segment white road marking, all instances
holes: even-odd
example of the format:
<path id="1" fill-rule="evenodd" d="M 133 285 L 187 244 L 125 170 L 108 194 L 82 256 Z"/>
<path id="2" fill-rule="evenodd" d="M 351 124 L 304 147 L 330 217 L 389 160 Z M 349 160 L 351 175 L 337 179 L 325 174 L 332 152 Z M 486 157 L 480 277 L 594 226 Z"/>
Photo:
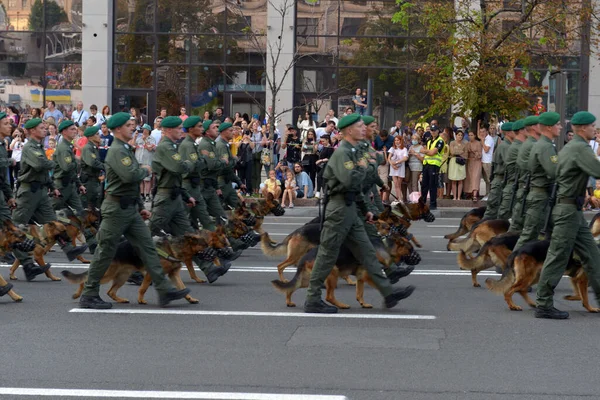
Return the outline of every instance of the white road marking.
<path id="1" fill-rule="evenodd" d="M 161 391 L 108 390 L 82 389 L 28 388 L 0 388 L 0 394 L 4 395 L 23 396 L 58 397 L 73 397 L 128 398 L 141 398 L 146 399 L 150 398 L 161 399 L 201 399 L 224 400 L 347 400 L 347 396 L 325 395 L 312 395 L 249 393 L 203 392 Z"/>
<path id="2" fill-rule="evenodd" d="M 457 226 L 455 225 L 426 225 L 427 228 L 457 228 Z"/>
<path id="3" fill-rule="evenodd" d="M 433 250 L 429 252 L 433 253 L 450 254 L 456 254 L 459 252 L 457 251 L 440 250 Z"/>
<path id="4" fill-rule="evenodd" d="M 263 317 L 279 317 L 302 318 L 328 318 L 351 319 L 380 319 L 403 320 L 434 320 L 437 316 L 429 315 L 386 314 L 349 314 L 344 313 L 330 314 L 314 314 L 298 312 L 263 312 L 241 311 L 211 311 L 189 310 L 147 309 L 117 309 L 99 310 L 74 308 L 68 311 L 72 313 L 90 313 L 113 314 L 140 314 L 163 315 L 186 315 L 209 316 L 237 316 L 246 317 L 250 316 Z"/>
<path id="5" fill-rule="evenodd" d="M 442 239 L 445 237 L 443 236 L 439 235 L 441 236 L 430 236 L 430 238 L 438 239 Z"/>

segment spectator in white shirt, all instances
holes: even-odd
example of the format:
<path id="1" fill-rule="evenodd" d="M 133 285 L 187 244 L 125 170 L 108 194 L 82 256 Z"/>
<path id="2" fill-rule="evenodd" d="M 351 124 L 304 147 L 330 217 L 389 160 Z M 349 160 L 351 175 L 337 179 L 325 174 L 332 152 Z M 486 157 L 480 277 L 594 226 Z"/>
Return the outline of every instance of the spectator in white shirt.
<path id="1" fill-rule="evenodd" d="M 162 123 L 163 118 L 159 116 L 155 119 L 154 126 L 154 131 L 153 129 L 150 136 L 154 139 L 156 146 L 159 143 L 162 136 L 161 121 Z"/>
<path id="2" fill-rule="evenodd" d="M 397 135 L 402 133 L 402 122 L 401 120 L 397 120 L 395 124 L 396 125 L 389 129 L 389 135 L 393 137 L 397 136 Z"/>
<path id="3" fill-rule="evenodd" d="M 330 121 L 334 121 L 334 122 L 337 127 L 338 122 L 339 122 L 337 118 L 335 116 L 335 111 L 332 109 L 330 109 L 327 114 L 326 117 L 328 116 L 329 118 L 328 120 Z M 327 121 L 327 119 L 325 120 Z"/>
<path id="4" fill-rule="evenodd" d="M 492 162 L 495 143 L 494 139 L 489 133 L 489 124 L 485 122 L 482 126 L 480 121 L 478 121 L 478 135 L 482 143 L 482 176 L 485 182 L 486 186 L 486 197 L 490 191 L 490 184 L 492 179 L 491 174 Z"/>
<path id="5" fill-rule="evenodd" d="M 89 117 L 89 113 L 82 108 L 84 108 L 83 103 L 84 102 L 79 101 L 76 106 L 76 110 L 72 111 L 71 119 L 74 123 L 75 121 L 76 126 L 83 126 L 87 123 L 86 122 Z"/>
<path id="6" fill-rule="evenodd" d="M 95 126 L 101 126 L 106 120 L 104 116 L 99 112 L 97 106 L 94 104 L 93 103 L 90 107 L 90 114 L 96 118 L 96 121 Z"/>

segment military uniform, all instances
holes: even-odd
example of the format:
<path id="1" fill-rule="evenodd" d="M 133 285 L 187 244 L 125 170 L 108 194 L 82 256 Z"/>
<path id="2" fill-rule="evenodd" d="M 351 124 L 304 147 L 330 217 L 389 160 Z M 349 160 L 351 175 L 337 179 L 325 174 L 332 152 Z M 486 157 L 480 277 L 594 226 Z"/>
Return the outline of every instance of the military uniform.
<path id="1" fill-rule="evenodd" d="M 186 208 L 191 224 L 194 229 L 198 229 L 198 220 L 204 229 L 214 231 L 215 225 L 208 212 L 206 203 L 202 194 L 200 171 L 206 167 L 206 161 L 201 155 L 198 144 L 190 136 L 186 136 L 179 146 L 179 150 L 182 160 L 188 160 L 193 162 L 200 161 L 193 170 L 183 174 L 183 181 L 182 186 L 196 201 L 195 206 Z M 184 127 L 189 128 L 193 127 L 200 121 L 199 117 L 191 116 L 184 121 Z"/>
<path id="2" fill-rule="evenodd" d="M 358 209 L 365 213 L 367 212 L 362 193 L 362 183 L 366 176 L 366 168 L 359 164 L 359 151 L 347 141 L 343 140 L 331 157 L 325 169 L 324 174 L 328 189 L 328 201 L 325 212 L 325 219 L 321 233 L 319 248 L 311 275 L 305 306 L 305 312 L 336 312 L 337 308 L 327 306 L 321 299 L 321 289 L 326 278 L 334 267 L 342 244 L 347 244 L 359 262 L 366 268 L 369 275 L 377 288 L 386 300 L 386 306 L 393 307 L 400 299 L 409 296 L 414 288 L 410 287 L 400 292 L 394 291 L 390 283 L 382 273 L 382 266 L 377 260 L 375 251 L 364 229 L 364 224 L 358 216 Z M 361 120 L 358 114 L 352 114 L 341 119 L 339 125 L 341 130 Z"/>
<path id="3" fill-rule="evenodd" d="M 65 209 L 68 205 L 73 209 L 78 216 L 82 215 L 83 209 L 78 189 L 81 185 L 77 172 L 78 166 L 73 151 L 73 145 L 67 140 L 62 140 L 57 146 L 53 156 L 55 166 L 53 175 L 54 183 L 61 193 L 61 196 L 53 199 L 53 206 L 55 210 Z M 59 132 L 73 125 L 73 121 L 64 121 L 59 127 Z"/>
<path id="4" fill-rule="evenodd" d="M 524 219 L 523 212 L 523 200 L 526 188 L 527 179 L 530 173 L 528 162 L 532 148 L 537 141 L 533 136 L 529 136 L 521 146 L 517 156 L 516 167 L 518 169 L 519 179 L 519 184 L 514 206 L 513 204 L 510 231 L 522 231 Z"/>
<path id="5" fill-rule="evenodd" d="M 506 154 L 512 143 L 506 138 L 500 141 L 500 143 L 494 153 L 493 158 L 494 175 L 491 183 L 491 187 L 486 206 L 486 210 L 484 215 L 484 219 L 496 219 L 498 215 L 498 211 L 502 200 L 502 196 L 505 184 L 506 184 L 504 175 L 505 171 L 505 160 Z M 512 122 L 507 122 L 500 128 L 505 132 L 512 131 Z"/>
<path id="6" fill-rule="evenodd" d="M 519 172 L 516 164 L 519 151 L 523 143 L 522 141 L 515 138 L 511 144 L 506 154 L 505 161 L 505 171 L 506 175 L 505 186 L 502 195 L 502 199 L 498 213 L 497 218 L 507 220 L 511 217 L 512 213 L 511 204 L 511 200 L 514 189 L 514 184 L 516 176 L 518 176 Z M 513 129 L 516 132 L 524 127 L 522 120 L 514 122 Z"/>
<path id="7" fill-rule="evenodd" d="M 102 184 L 100 181 L 100 177 L 104 172 L 104 165 L 100 159 L 99 150 L 97 146 L 89 140 L 82 150 L 81 161 L 81 168 L 80 181 L 86 189 L 86 194 L 82 195 L 81 199 L 84 206 L 88 206 L 100 209 L 102 199 Z M 98 126 L 86 129 L 84 136 L 89 137 L 95 135 L 98 130 Z M 96 133 L 92 133 L 95 129 Z"/>
<path id="8" fill-rule="evenodd" d="M 220 172 L 218 178 L 218 184 L 223 196 L 224 203 L 230 207 L 235 208 L 239 207 L 239 201 L 236 190 L 232 187 L 232 182 L 236 183 L 239 188 L 243 184 L 234 171 L 235 160 L 231 152 L 229 143 L 221 137 L 219 136 L 216 140 L 217 157 L 227 162 L 224 168 Z"/>
<path id="9" fill-rule="evenodd" d="M 201 169 L 200 173 L 202 189 L 201 191 L 206 203 L 209 214 L 217 219 L 226 218 L 226 215 L 223 209 L 218 195 L 216 191 L 218 187 L 217 177 L 221 174 L 221 170 L 226 167 L 225 161 L 217 156 L 218 152 L 216 148 L 216 141 L 207 136 L 205 136 L 200 143 L 199 148 L 201 154 L 205 162 L 205 166 Z M 205 131 L 209 128 L 212 123 L 210 120 L 203 123 Z"/>
<path id="10" fill-rule="evenodd" d="M 597 300 L 600 299 L 600 252 L 591 233 L 582 211 L 588 177 L 600 177 L 600 162 L 592 150 L 588 141 L 579 135 L 575 134 L 573 139 L 566 144 L 559 154 L 556 179 L 557 187 L 557 201 L 552 213 L 552 219 L 554 226 L 548 251 L 537 288 L 537 303 L 536 317 L 545 318 L 568 318 L 568 313 L 556 310 L 553 306 L 553 300 L 554 290 L 562 277 L 573 250 L 579 256 Z M 590 125 L 595 121 L 595 117 L 587 112 L 578 112 L 572 117 L 571 125 Z"/>
<path id="11" fill-rule="evenodd" d="M 101 300 L 99 296 L 99 286 L 102 278 L 114 258 L 118 244 L 123 235 L 133 246 L 142 260 L 146 270 L 152 278 L 155 288 L 159 294 L 161 306 L 173 300 L 182 298 L 189 293 L 188 289 L 176 291 L 168 279 L 164 275 L 152 237 L 140 214 L 144 207 L 140 197 L 139 186 L 140 182 L 150 174 L 147 170 L 140 167 L 135 157 L 133 148 L 115 136 L 115 138 L 107 154 L 105 161 L 107 180 L 107 194 L 101 208 L 102 220 L 97 236 L 98 242 L 98 248 L 89 267 L 88 278 L 80 302 L 80 307 L 89 308 L 110 308 L 112 305 Z M 109 118 L 108 125 L 109 129 L 117 129 L 127 124 L 130 118 L 128 113 L 118 113 Z"/>

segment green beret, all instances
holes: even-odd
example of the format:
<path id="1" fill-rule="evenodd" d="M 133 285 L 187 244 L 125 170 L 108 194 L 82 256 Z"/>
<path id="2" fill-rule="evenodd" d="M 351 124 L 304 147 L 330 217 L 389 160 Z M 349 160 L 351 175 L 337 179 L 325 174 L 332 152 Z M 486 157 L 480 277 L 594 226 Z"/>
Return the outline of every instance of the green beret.
<path id="1" fill-rule="evenodd" d="M 358 114 L 354 113 L 354 114 L 347 115 L 341 118 L 338 123 L 338 129 L 341 130 L 356 123 L 361 120 L 361 116 Z"/>
<path id="2" fill-rule="evenodd" d="M 368 116 L 363 116 L 362 119 L 365 125 L 368 125 L 374 122 L 375 120 L 375 118 L 367 115 Z"/>
<path id="3" fill-rule="evenodd" d="M 93 136 L 98 133 L 99 129 L 100 131 L 100 126 L 98 125 L 90 127 L 89 127 L 85 129 L 84 134 L 85 137 L 89 137 Z"/>
<path id="4" fill-rule="evenodd" d="M 554 112 L 543 112 L 538 118 L 541 125 L 549 126 L 553 126 L 557 124 L 560 120 L 560 116 L 558 113 Z"/>
<path id="5" fill-rule="evenodd" d="M 594 115 L 589 112 L 585 111 L 582 111 L 575 113 L 571 120 L 571 124 L 574 125 L 587 125 L 591 124 L 595 122 L 596 118 Z"/>
<path id="6" fill-rule="evenodd" d="M 524 123 L 525 127 L 533 126 L 534 125 L 539 124 L 539 117 L 537 116 L 529 116 L 524 119 Z"/>
<path id="7" fill-rule="evenodd" d="M 232 127 L 233 125 L 231 123 L 227 122 L 220 124 L 218 129 L 219 133 L 223 132 L 223 131 L 228 129 Z"/>
<path id="8" fill-rule="evenodd" d="M 208 120 L 204 121 L 202 125 L 205 131 L 207 131 L 209 129 L 213 122 L 212 120 Z"/>
<path id="9" fill-rule="evenodd" d="M 182 125 L 182 121 L 181 118 L 173 116 L 168 116 L 162 120 L 161 125 L 164 128 L 176 128 Z"/>
<path id="10" fill-rule="evenodd" d="M 29 120 L 24 126 L 25 129 L 31 129 L 35 128 L 43 122 L 42 119 L 36 118 Z"/>
<path id="11" fill-rule="evenodd" d="M 501 129 L 502 131 L 507 132 L 512 131 L 513 129 L 513 123 L 511 122 L 507 122 L 503 124 L 502 123 Z"/>
<path id="12" fill-rule="evenodd" d="M 131 119 L 131 115 L 129 113 L 121 112 L 120 112 L 113 115 L 108 119 L 107 124 L 107 128 L 112 129 L 118 128 L 124 125 Z"/>
<path id="13" fill-rule="evenodd" d="M 519 119 L 521 120 L 518 120 L 513 123 L 512 130 L 516 132 L 525 128 L 524 119 Z"/>
<path id="14" fill-rule="evenodd" d="M 0 120 L 6 117 L 7 115 L 7 114 L 3 112 L 1 113 L 0 114 Z"/>
<path id="15" fill-rule="evenodd" d="M 70 120 L 65 120 L 61 122 L 58 127 L 58 132 L 61 132 L 71 126 L 75 125 L 75 122 L 74 122 Z"/>
<path id="16" fill-rule="evenodd" d="M 200 122 L 201 122 L 201 118 L 198 116 L 189 116 L 183 123 L 183 127 L 187 129 L 192 128 L 195 126 Z"/>

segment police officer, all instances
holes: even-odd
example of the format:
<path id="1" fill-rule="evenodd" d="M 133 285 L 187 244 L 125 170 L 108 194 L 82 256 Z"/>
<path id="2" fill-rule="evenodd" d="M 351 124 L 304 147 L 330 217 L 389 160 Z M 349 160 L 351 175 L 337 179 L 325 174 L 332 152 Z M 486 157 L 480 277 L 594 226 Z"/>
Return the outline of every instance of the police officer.
<path id="1" fill-rule="evenodd" d="M 529 156 L 528 165 L 528 169 L 531 175 L 530 182 L 531 188 L 526 200 L 526 214 L 522 231 L 515 247 L 517 249 L 526 243 L 533 240 L 537 240 L 541 230 L 543 229 L 547 212 L 548 204 L 551 188 L 555 181 L 558 162 L 557 151 L 552 141 L 559 137 L 562 126 L 560 122 L 560 114 L 553 112 L 542 113 L 538 118 L 539 126 L 541 135 L 538 140 L 534 145 Z"/>
<path id="2" fill-rule="evenodd" d="M 189 293 L 189 289 L 176 290 L 163 272 L 150 232 L 143 220 L 151 217 L 151 213 L 145 209 L 140 197 L 139 185 L 142 180 L 151 174 L 151 166 L 140 166 L 135 158 L 134 151 L 128 143 L 132 138 L 135 127 L 135 122 L 128 113 L 117 113 L 108 120 L 107 125 L 114 133 L 114 140 L 106 156 L 105 164 L 108 183 L 106 197 L 102 205 L 102 221 L 97 235 L 98 247 L 89 268 L 87 280 L 79 304 L 81 308 L 106 309 L 111 308 L 112 304 L 102 300 L 99 295 L 100 282 L 115 255 L 118 244 L 123 234 L 135 248 L 152 280 L 159 295 L 159 302 L 162 307 L 174 300 L 182 299 Z"/>
<path id="3" fill-rule="evenodd" d="M 225 160 L 217 156 L 216 142 L 215 141 L 219 135 L 218 128 L 219 125 L 211 120 L 208 120 L 203 123 L 205 134 L 199 145 L 200 152 L 205 161 L 205 165 L 200 171 L 202 190 L 202 194 L 205 200 L 209 214 L 221 222 L 226 216 L 221 204 L 219 197 L 222 193 L 218 186 L 217 177 L 221 174 L 221 170 L 225 168 L 227 164 Z"/>
<path id="4" fill-rule="evenodd" d="M 43 224 L 58 220 L 48 197 L 48 188 L 56 198 L 63 194 L 54 187 L 49 175 L 56 165 L 54 161 L 48 160 L 41 142 L 45 136 L 45 131 L 42 120 L 36 118 L 28 121 L 25 125 L 29 138 L 22 151 L 21 167 L 18 179 L 19 187 L 17 194 L 17 206 L 13 213 L 13 221 L 17 224 L 28 224 L 33 217 L 37 223 Z M 87 246 L 73 247 L 71 241 L 66 232 L 62 232 L 56 239 L 70 262 L 86 251 Z M 31 257 L 27 254 L 19 254 L 15 250 L 15 254 L 24 266 L 32 266 Z"/>
<path id="5" fill-rule="evenodd" d="M 442 154 L 445 144 L 443 140 L 439 135 L 439 127 L 436 125 L 432 125 L 430 129 L 432 138 L 427 141 L 426 146 L 421 148 L 420 153 L 425 155 L 423 163 L 421 195 L 425 200 L 429 191 L 430 201 L 430 210 L 437 210 L 437 192 L 439 171 L 442 163 Z"/>
<path id="6" fill-rule="evenodd" d="M 6 113 L 0 113 L 0 222 L 11 221 L 11 208 L 15 208 L 17 204 L 8 180 L 8 167 L 15 165 L 15 160 L 8 158 L 5 139 L 10 137 L 12 131 L 11 120 L 7 117 Z M 43 273 L 49 269 L 49 265 L 42 267 L 35 265 L 29 256 L 27 252 L 17 249 L 13 249 L 14 253 L 18 256 L 24 269 L 25 275 L 28 281 L 32 280 L 36 276 Z M 12 283 L 8 283 L 0 288 L 0 296 L 8 293 L 13 287 Z"/>
<path id="7" fill-rule="evenodd" d="M 337 313 L 337 308 L 326 304 L 321 298 L 321 290 L 327 277 L 335 265 L 342 243 L 347 244 L 357 259 L 365 268 L 383 297 L 387 308 L 394 307 L 401 300 L 409 296 L 415 288 L 411 286 L 394 290 L 388 279 L 381 272 L 382 266 L 378 263 L 374 249 L 366 234 L 363 222 L 359 219 L 357 208 L 361 208 L 368 220 L 372 220 L 373 214 L 367 210 L 362 194 L 362 182 L 365 177 L 368 162 L 359 156 L 357 145 L 365 136 L 365 127 L 360 115 L 351 113 L 340 120 L 338 126 L 342 132 L 344 139 L 331 157 L 325 169 L 324 176 L 328 189 L 328 202 L 325 212 L 325 220 L 321 234 L 320 244 L 311 276 L 304 309 L 307 313 Z"/>
<path id="8" fill-rule="evenodd" d="M 81 171 L 80 180 L 85 188 L 85 192 L 81 196 L 82 203 L 87 207 L 100 208 L 102 200 L 102 185 L 99 178 L 104 174 L 104 165 L 100 158 L 99 150 L 100 140 L 99 130 L 101 126 L 97 125 L 87 128 L 84 132 L 84 136 L 88 138 L 88 141 L 82 150 L 81 161 Z"/>
<path id="9" fill-rule="evenodd" d="M 537 294 L 535 318 L 564 319 L 569 317 L 568 313 L 554 308 L 553 301 L 554 290 L 562 277 L 573 250 L 579 256 L 597 300 L 600 300 L 600 252 L 591 233 L 582 211 L 588 177 L 600 177 L 600 162 L 590 147 L 589 142 L 595 135 L 595 116 L 587 111 L 576 112 L 571 121 L 575 137 L 561 150 L 558 160 L 556 181 L 557 185 L 557 201 L 552 213 L 552 219 L 554 227 L 548 251 L 537 288 Z"/>
<path id="10" fill-rule="evenodd" d="M 54 210 L 61 210 L 70 207 L 79 218 L 83 215 L 83 209 L 79 192 L 86 195 L 86 188 L 81 183 L 77 174 L 78 165 L 74 155 L 72 142 L 77 134 L 78 130 L 74 122 L 69 120 L 64 120 L 59 126 L 59 131 L 64 138 L 57 146 L 53 158 L 55 165 L 53 176 L 55 187 L 59 188 L 60 192 L 60 196 L 54 198 L 53 203 Z M 95 238 L 91 231 L 87 230 L 83 232 L 88 246 L 92 254 L 94 253 L 97 243 Z"/>
<path id="11" fill-rule="evenodd" d="M 524 120 L 519 120 L 513 123 L 513 131 L 515 135 L 514 139 L 511 144 L 504 159 L 505 161 L 505 171 L 506 175 L 505 182 L 505 186 L 503 190 L 502 199 L 498 213 L 498 219 L 503 219 L 508 220 L 512 214 L 512 208 L 513 194 L 516 189 L 514 184 L 519 172 L 516 164 L 519 151 L 525 139 L 525 129 Z"/>
<path id="12" fill-rule="evenodd" d="M 182 186 L 182 175 L 198 169 L 202 163 L 199 159 L 193 160 L 188 159 L 183 160 L 178 150 L 178 142 L 182 134 L 182 122 L 179 117 L 169 116 L 162 120 L 163 137 L 157 147 L 152 163 L 152 167 L 157 179 L 157 192 L 153 202 L 152 215 L 150 222 L 150 229 L 153 235 L 160 235 L 161 231 L 176 236 L 182 236 L 186 233 L 194 232 L 184 207 L 195 207 L 196 199 L 189 194 Z M 224 268 L 218 267 L 211 262 L 203 260 L 196 256 L 192 258 L 205 274 L 210 284 L 227 272 Z"/>
<path id="13" fill-rule="evenodd" d="M 501 204 L 503 191 L 506 184 L 505 175 L 505 157 L 514 137 L 513 126 L 512 121 L 502 124 L 501 129 L 504 133 L 504 139 L 500 141 L 500 143 L 494 153 L 493 160 L 494 176 L 491 185 L 491 187 L 483 219 L 496 219 L 498 215 L 498 210 Z"/>
<path id="14" fill-rule="evenodd" d="M 198 230 L 198 220 L 204 229 L 214 231 L 215 225 L 208 212 L 206 204 L 201 192 L 201 185 L 200 172 L 206 165 L 206 161 L 201 155 L 198 144 L 196 143 L 197 139 L 202 137 L 203 131 L 201 118 L 197 116 L 190 116 L 183 122 L 183 126 L 187 131 L 187 135 L 179 146 L 179 150 L 182 160 L 188 160 L 193 162 L 200 161 L 193 170 L 183 174 L 183 180 L 182 187 L 197 201 L 193 207 L 186 207 L 193 229 Z"/>
<path id="15" fill-rule="evenodd" d="M 516 167 L 519 172 L 519 185 L 514 206 L 513 205 L 510 231 L 520 232 L 523 227 L 524 217 L 523 202 L 526 195 L 525 192 L 529 191 L 528 182 L 530 179 L 530 171 L 528 165 L 530 154 L 533 147 L 539 138 L 538 125 L 539 121 L 537 116 L 527 116 L 524 120 L 526 139 L 520 148 L 517 156 Z"/>

